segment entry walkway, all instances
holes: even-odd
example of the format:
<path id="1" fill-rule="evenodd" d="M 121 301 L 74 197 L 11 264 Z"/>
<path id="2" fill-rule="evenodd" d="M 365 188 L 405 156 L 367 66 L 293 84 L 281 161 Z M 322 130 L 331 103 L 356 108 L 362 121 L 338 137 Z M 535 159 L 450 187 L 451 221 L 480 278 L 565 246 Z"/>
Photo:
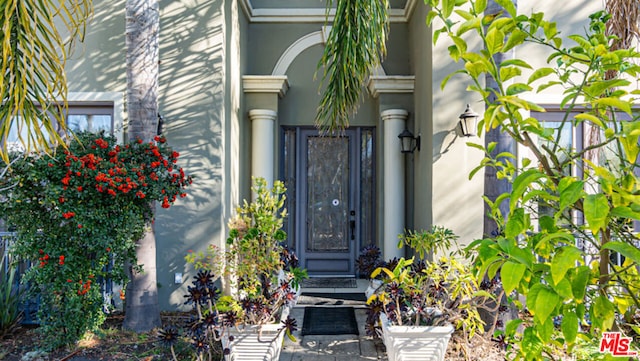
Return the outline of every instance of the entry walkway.
<path id="1" fill-rule="evenodd" d="M 292 311 L 291 315 L 296 319 L 299 331 L 294 332 L 296 343 L 285 337 L 284 347 L 281 352 L 280 361 L 344 361 L 387 360 L 385 349 L 380 340 L 374 341 L 373 337 L 367 336 L 364 328 L 366 319 L 366 310 L 364 305 L 343 305 L 354 307 L 356 319 L 358 324 L 359 335 L 310 335 L 302 336 L 301 331 L 303 323 L 305 305 L 298 304 Z M 354 293 L 358 292 L 363 293 L 367 286 L 367 280 L 358 280 L 358 288 L 349 288 L 307 289 L 303 288 L 302 292 Z"/>

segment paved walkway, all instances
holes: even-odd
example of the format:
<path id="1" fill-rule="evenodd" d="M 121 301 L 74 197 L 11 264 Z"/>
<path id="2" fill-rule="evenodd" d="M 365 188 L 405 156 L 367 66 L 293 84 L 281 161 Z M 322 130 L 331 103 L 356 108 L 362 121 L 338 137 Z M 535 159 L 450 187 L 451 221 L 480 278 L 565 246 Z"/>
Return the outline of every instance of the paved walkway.
<path id="1" fill-rule="evenodd" d="M 340 361 L 387 360 L 385 349 L 380 340 L 374 341 L 372 337 L 367 336 L 364 328 L 366 317 L 366 311 L 363 305 L 355 305 L 355 311 L 356 319 L 358 323 L 359 335 L 310 335 L 302 336 L 299 330 L 294 333 L 297 341 L 293 342 L 285 337 L 285 343 L 279 361 Z M 338 293 L 363 292 L 367 285 L 366 280 L 358 280 L 358 289 L 303 289 L 302 292 L 333 292 Z M 297 321 L 298 328 L 302 329 L 305 305 L 298 305 L 293 309 L 291 314 Z"/>

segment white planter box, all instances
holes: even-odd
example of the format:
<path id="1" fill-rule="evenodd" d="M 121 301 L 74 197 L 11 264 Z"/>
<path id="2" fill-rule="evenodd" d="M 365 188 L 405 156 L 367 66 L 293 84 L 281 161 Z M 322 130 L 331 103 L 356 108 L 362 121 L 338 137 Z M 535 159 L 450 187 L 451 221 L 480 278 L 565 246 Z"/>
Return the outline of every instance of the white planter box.
<path id="1" fill-rule="evenodd" d="M 399 326 L 391 325 L 383 313 L 380 317 L 382 328 L 382 337 L 386 348 L 389 361 L 443 361 L 450 337 L 454 330 L 453 326 Z"/>
<path id="2" fill-rule="evenodd" d="M 284 340 L 285 330 L 278 334 L 278 330 L 284 326 L 280 323 L 268 324 L 262 326 L 262 333 L 259 340 L 258 326 L 249 326 L 241 327 L 239 332 L 235 328 L 231 329 L 231 334 L 235 339 L 230 343 L 227 336 L 222 337 L 222 343 L 224 348 L 230 347 L 231 353 L 225 356 L 225 361 L 278 361 Z M 286 319 L 291 309 L 285 306 L 282 313 L 281 320 Z"/>

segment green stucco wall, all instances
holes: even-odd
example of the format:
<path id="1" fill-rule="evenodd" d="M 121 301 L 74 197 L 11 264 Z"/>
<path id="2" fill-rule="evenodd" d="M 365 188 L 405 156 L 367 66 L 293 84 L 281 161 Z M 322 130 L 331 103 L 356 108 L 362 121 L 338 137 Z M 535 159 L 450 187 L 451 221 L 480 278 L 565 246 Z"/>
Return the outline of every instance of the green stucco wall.
<path id="1" fill-rule="evenodd" d="M 184 257 L 188 250 L 204 250 L 209 243 L 219 245 L 222 240 L 227 216 L 240 195 L 238 158 L 233 157 L 234 152 L 239 153 L 237 146 L 241 118 L 240 85 L 239 79 L 245 63 L 241 55 L 240 37 L 246 24 L 234 1 L 221 1 L 200 0 L 187 2 L 179 1 L 161 1 L 159 109 L 165 120 L 164 130 L 169 142 L 181 155 L 180 162 L 195 179 L 188 197 L 178 201 L 170 210 L 158 209 L 155 227 L 157 242 L 157 271 L 161 309 L 171 309 L 183 303 L 183 290 L 173 284 L 174 272 L 186 272 Z M 77 50 L 69 65 L 69 91 L 82 92 L 126 91 L 126 80 L 124 0 L 95 0 L 95 17 L 88 27 L 87 39 Z"/>

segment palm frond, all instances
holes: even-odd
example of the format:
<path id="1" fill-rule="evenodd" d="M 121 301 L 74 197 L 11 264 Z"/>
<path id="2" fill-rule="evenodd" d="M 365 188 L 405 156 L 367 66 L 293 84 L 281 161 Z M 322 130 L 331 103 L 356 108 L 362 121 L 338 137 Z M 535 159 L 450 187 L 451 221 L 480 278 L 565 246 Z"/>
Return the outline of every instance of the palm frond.
<path id="1" fill-rule="evenodd" d="M 48 0 L 4 0 L 0 6 L 0 23 L 3 35 L 1 42 L 2 54 L 0 61 L 0 71 L 3 75 L 0 79 L 0 94 L 2 101 L 0 105 L 0 158 L 8 162 L 8 139 L 11 128 L 16 129 L 19 141 L 27 151 L 38 149 L 48 150 L 54 144 L 62 141 L 59 132 L 66 130 L 65 115 L 67 90 L 65 64 L 74 42 L 83 38 L 87 20 L 92 13 L 91 0 L 66 1 Z"/>
<path id="2" fill-rule="evenodd" d="M 355 113 L 360 103 L 362 90 L 365 82 L 374 68 L 380 65 L 381 61 L 386 54 L 386 40 L 389 28 L 388 17 L 389 0 L 337 0 L 335 16 L 331 30 L 322 56 L 318 64 L 317 71 L 323 69 L 323 75 L 321 85 L 321 100 L 317 110 L 315 122 L 317 127 L 327 133 L 333 133 L 339 130 L 344 130 L 349 124 L 349 117 Z M 327 9 L 332 8 L 334 1 L 330 0 L 327 5 Z"/>

